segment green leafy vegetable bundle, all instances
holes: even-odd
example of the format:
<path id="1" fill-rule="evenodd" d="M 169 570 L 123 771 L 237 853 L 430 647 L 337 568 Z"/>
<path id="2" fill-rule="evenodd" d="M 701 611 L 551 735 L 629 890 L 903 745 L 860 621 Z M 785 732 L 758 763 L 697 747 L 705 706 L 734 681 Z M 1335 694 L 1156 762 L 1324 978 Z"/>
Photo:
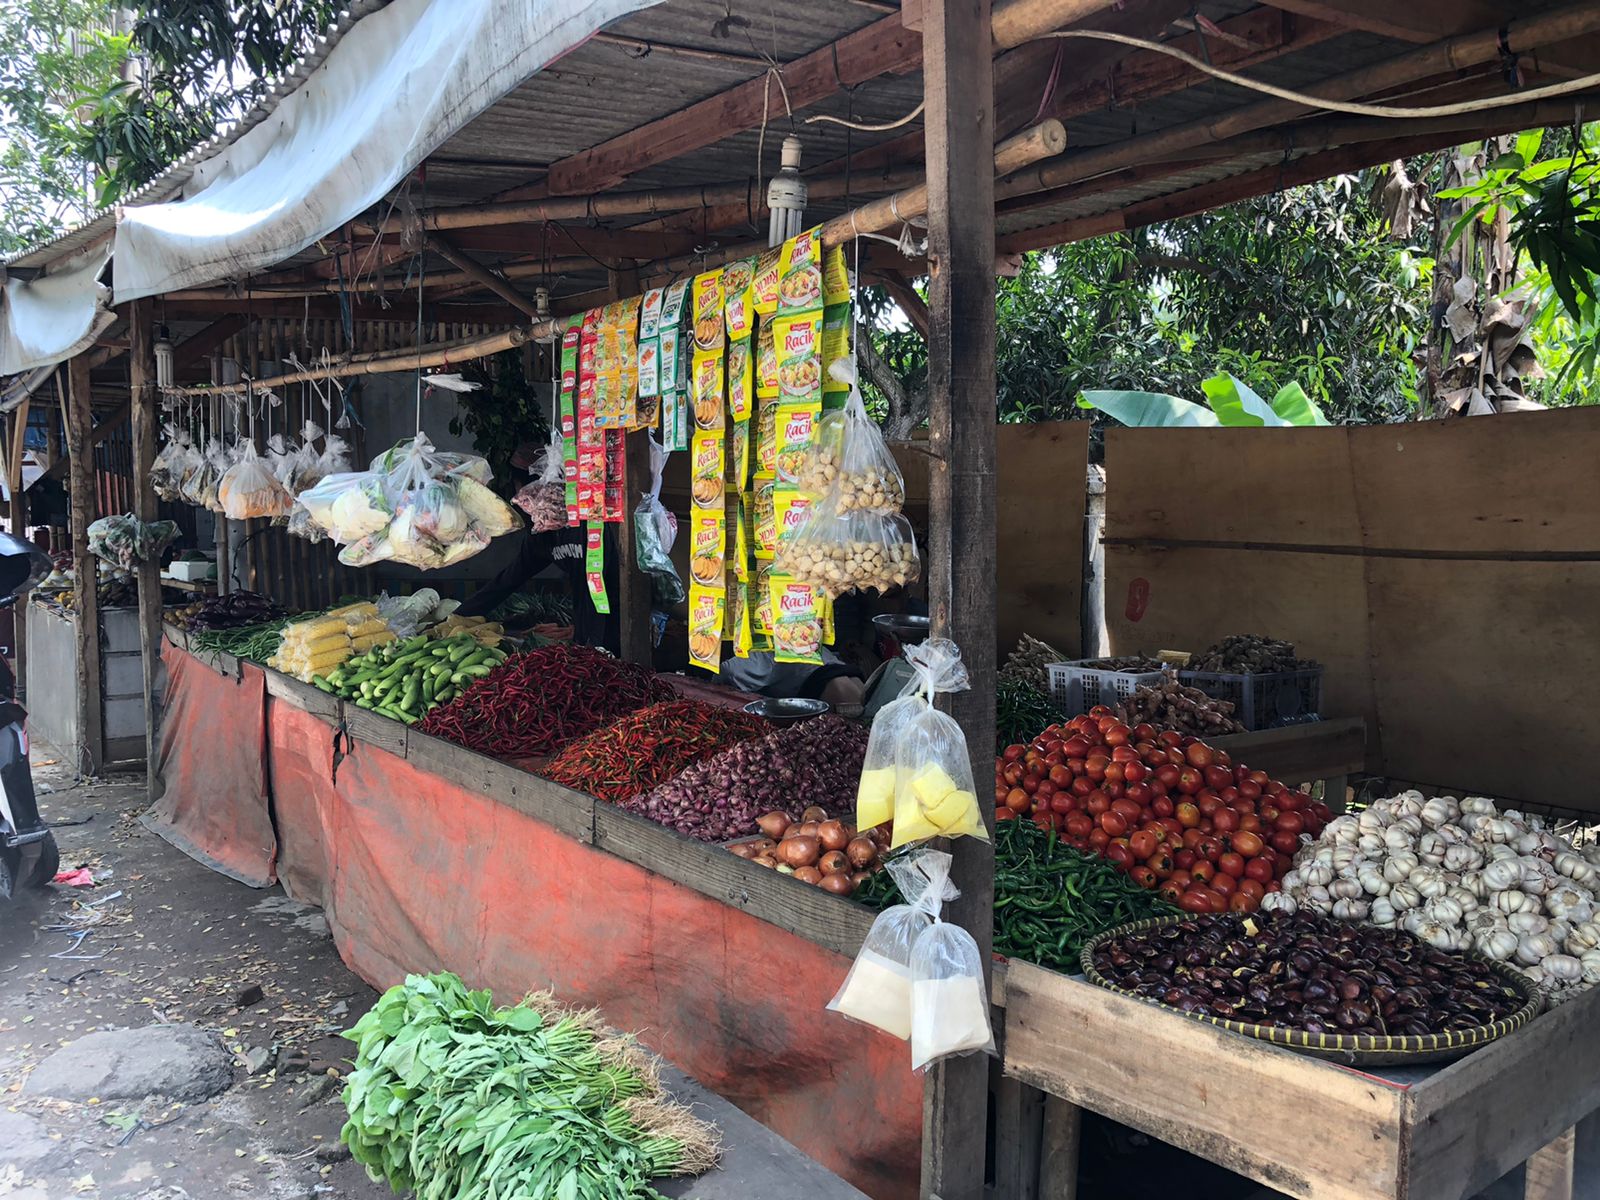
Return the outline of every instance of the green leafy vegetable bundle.
<path id="1" fill-rule="evenodd" d="M 530 995 L 519 1005 L 496 1008 L 489 991 L 469 991 L 453 973 L 407 977 L 405 983 L 388 990 L 347 1035 L 357 1040 L 358 1056 L 343 1095 L 349 1117 L 340 1136 L 371 1176 L 398 1191 L 414 1190 L 418 1200 L 486 1200 L 490 1197 L 535 1196 L 561 1200 L 646 1200 L 660 1197 L 648 1181 L 663 1176 L 699 1174 L 714 1165 L 719 1154 L 715 1131 L 663 1093 L 654 1060 L 630 1038 L 607 1033 L 595 1013 L 562 1010 L 548 993 Z"/>

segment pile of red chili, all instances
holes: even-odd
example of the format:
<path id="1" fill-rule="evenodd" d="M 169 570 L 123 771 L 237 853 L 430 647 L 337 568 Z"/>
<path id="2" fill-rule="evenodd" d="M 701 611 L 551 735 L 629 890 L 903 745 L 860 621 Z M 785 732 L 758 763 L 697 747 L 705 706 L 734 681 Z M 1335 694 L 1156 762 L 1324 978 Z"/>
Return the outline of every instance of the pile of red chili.
<path id="1" fill-rule="evenodd" d="M 644 667 L 620 661 L 590 647 L 553 645 L 512 656 L 451 701 L 428 712 L 418 730 L 492 756 L 515 758 L 547 755 L 625 714 L 676 695 L 669 684 Z"/>
<path id="2" fill-rule="evenodd" d="M 611 802 L 619 802 L 649 791 L 691 764 L 735 744 L 770 733 L 772 728 L 756 716 L 690 699 L 680 699 L 651 704 L 568 745 L 540 771 L 548 778 Z"/>

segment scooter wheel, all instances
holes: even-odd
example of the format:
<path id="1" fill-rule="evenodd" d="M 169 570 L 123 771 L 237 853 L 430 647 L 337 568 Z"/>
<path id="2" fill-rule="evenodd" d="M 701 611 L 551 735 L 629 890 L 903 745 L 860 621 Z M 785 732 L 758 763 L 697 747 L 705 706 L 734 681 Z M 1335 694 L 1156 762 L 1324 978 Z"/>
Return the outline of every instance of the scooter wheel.
<path id="1" fill-rule="evenodd" d="M 45 838 L 40 845 L 40 851 L 26 885 L 37 890 L 41 890 L 50 884 L 59 870 L 59 851 L 53 835 Z"/>

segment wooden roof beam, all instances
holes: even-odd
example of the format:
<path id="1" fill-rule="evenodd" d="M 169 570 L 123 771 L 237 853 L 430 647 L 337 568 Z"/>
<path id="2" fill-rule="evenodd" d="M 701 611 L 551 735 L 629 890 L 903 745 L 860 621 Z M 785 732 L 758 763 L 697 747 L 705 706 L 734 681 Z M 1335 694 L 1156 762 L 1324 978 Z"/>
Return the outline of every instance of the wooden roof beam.
<path id="1" fill-rule="evenodd" d="M 1266 4 L 1283 11 L 1334 23 L 1344 28 L 1418 44 L 1430 43 L 1442 37 L 1490 27 L 1510 21 L 1524 5 L 1476 0 L 1406 0 L 1401 4 L 1391 0 L 1262 0 Z M 1544 47 L 1532 54 L 1545 72 L 1573 78 L 1593 73 L 1600 62 L 1600 38 L 1589 36 L 1564 44 Z"/>
<path id="2" fill-rule="evenodd" d="M 471 281 L 501 298 L 531 318 L 539 319 L 541 315 L 535 302 L 527 298 L 499 274 L 491 271 L 469 255 L 461 251 L 442 235 L 432 233 L 425 235 L 424 242 L 427 247 L 453 265 Z"/>
<path id="3" fill-rule="evenodd" d="M 713 144 L 756 125 L 784 100 L 765 72 L 751 80 L 554 163 L 544 183 L 552 195 L 587 195 L 613 187 L 631 174 Z M 780 68 L 790 107 L 798 112 L 847 88 L 885 74 L 906 73 L 921 66 L 921 37 L 903 24 L 904 12 L 877 21 Z M 993 13 L 991 28 L 995 52 L 1011 49 L 1044 33 L 1112 6 L 1117 0 L 1013 0 Z"/>
<path id="4" fill-rule="evenodd" d="M 1499 58 L 1503 41 L 1516 53 L 1600 30 L 1600 6 L 1584 3 L 1513 21 L 1508 25 L 1450 38 L 1307 86 L 1306 95 L 1330 99 L 1353 100 L 1448 71 L 1475 67 Z M 1006 198 L 1054 189 L 1139 163 L 1177 156 L 1245 133 L 1297 119 L 1312 110 L 1299 103 L 1274 98 L 1242 105 L 1214 116 L 1169 127 L 1153 133 L 1086 150 L 1019 173 L 997 186 L 997 197 Z"/>

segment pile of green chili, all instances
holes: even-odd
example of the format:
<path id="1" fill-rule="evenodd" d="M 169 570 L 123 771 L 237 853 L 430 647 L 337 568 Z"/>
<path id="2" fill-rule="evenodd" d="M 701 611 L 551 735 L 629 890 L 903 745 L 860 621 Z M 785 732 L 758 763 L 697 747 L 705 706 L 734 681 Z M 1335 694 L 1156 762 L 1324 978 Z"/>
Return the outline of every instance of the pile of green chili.
<path id="1" fill-rule="evenodd" d="M 1028 820 L 1001 821 L 995 831 L 995 871 L 994 952 L 1074 975 L 1080 971 L 1079 957 L 1083 944 L 1101 932 L 1134 921 L 1167 915 L 1178 911 L 1156 893 L 1139 887 L 1108 861 L 1074 850 Z M 855 898 L 878 910 L 900 901 L 888 872 L 879 872 L 856 890 Z"/>

